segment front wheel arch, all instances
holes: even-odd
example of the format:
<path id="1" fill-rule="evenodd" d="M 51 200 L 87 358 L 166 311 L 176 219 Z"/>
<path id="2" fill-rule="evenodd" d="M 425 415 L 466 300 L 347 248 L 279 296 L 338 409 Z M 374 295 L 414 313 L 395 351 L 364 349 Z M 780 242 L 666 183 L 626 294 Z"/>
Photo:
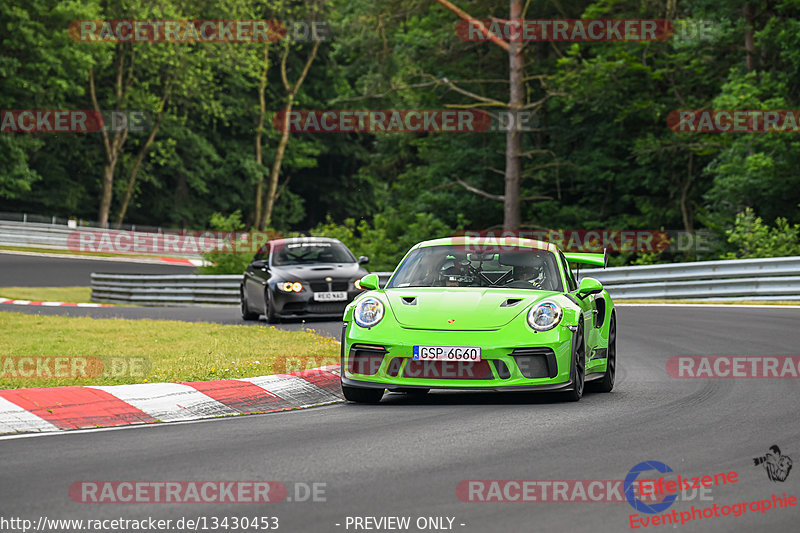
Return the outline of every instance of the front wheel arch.
<path id="1" fill-rule="evenodd" d="M 276 313 L 273 305 L 271 305 L 272 295 L 272 291 L 268 284 L 266 285 L 264 291 L 264 313 L 267 323 L 274 323 L 278 321 L 278 317 Z"/>
<path id="2" fill-rule="evenodd" d="M 259 316 L 258 314 L 251 311 L 247 300 L 246 291 L 244 285 L 240 285 L 240 309 L 241 315 L 243 320 L 257 320 Z"/>

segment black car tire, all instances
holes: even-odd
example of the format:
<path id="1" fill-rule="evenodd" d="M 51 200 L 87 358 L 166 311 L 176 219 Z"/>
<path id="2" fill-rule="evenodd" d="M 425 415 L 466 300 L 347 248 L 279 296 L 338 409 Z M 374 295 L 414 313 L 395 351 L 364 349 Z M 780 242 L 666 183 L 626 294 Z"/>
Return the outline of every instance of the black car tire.
<path id="1" fill-rule="evenodd" d="M 270 323 L 274 323 L 278 322 L 278 318 L 271 301 L 272 300 L 270 288 L 266 288 L 264 298 L 265 306 L 265 310 L 264 314 L 267 322 Z"/>
<path id="2" fill-rule="evenodd" d="M 369 388 L 353 387 L 342 384 L 342 389 L 344 397 L 348 402 L 361 403 L 376 404 L 380 402 L 384 394 L 384 389 L 374 388 Z"/>
<path id="3" fill-rule="evenodd" d="M 607 353 L 607 369 L 601 380 L 591 382 L 587 384 L 587 390 L 594 392 L 607 393 L 613 390 L 615 380 L 616 358 L 616 319 L 615 314 L 612 314 L 609 329 L 609 333 Z"/>
<path id="4" fill-rule="evenodd" d="M 249 308 L 245 293 L 243 289 L 240 289 L 240 303 L 241 315 L 243 320 L 248 321 L 257 320 L 259 317 L 258 313 L 251 312 Z"/>
<path id="5" fill-rule="evenodd" d="M 573 389 L 564 393 L 566 401 L 577 402 L 582 398 L 585 384 L 585 345 L 583 333 L 583 325 L 581 320 L 575 338 L 575 344 L 573 347 L 573 368 L 574 382 Z"/>

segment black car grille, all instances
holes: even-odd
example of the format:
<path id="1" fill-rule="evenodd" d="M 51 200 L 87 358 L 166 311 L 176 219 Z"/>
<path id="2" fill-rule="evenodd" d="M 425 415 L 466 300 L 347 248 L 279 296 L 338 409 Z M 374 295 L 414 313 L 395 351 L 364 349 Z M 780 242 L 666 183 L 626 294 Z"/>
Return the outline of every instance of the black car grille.
<path id="1" fill-rule="evenodd" d="M 326 314 L 343 313 L 348 302 L 312 302 L 314 301 L 308 303 L 307 310 L 311 313 L 324 313 Z"/>
<path id="2" fill-rule="evenodd" d="M 476 362 L 434 361 L 428 360 L 424 361 L 408 359 L 403 371 L 403 378 L 442 379 L 472 379 L 477 380 L 492 379 L 493 377 L 488 361 L 484 360 Z"/>
<path id="3" fill-rule="evenodd" d="M 528 347 L 526 348 L 518 348 L 512 351 L 511 355 L 514 359 L 520 371 L 524 377 L 529 379 L 540 378 L 552 378 L 556 376 L 558 372 L 555 354 L 551 348 L 543 347 Z"/>
<path id="4" fill-rule="evenodd" d="M 311 302 L 289 302 L 285 303 L 282 309 L 282 313 L 286 315 L 294 314 L 299 315 L 316 313 L 319 314 L 342 314 L 348 302 Z"/>
<path id="5" fill-rule="evenodd" d="M 386 349 L 381 346 L 353 345 L 348 355 L 348 371 L 352 373 L 367 375 L 372 375 L 376 374 L 380 367 L 386 354 Z"/>
<path id="6" fill-rule="evenodd" d="M 510 370 L 504 361 L 500 360 L 494 360 L 493 363 L 497 372 L 499 379 L 509 379 L 511 376 Z"/>
<path id="7" fill-rule="evenodd" d="M 325 281 L 315 281 L 309 282 L 309 286 L 313 292 L 348 291 L 349 280 L 335 280 L 329 283 Z"/>

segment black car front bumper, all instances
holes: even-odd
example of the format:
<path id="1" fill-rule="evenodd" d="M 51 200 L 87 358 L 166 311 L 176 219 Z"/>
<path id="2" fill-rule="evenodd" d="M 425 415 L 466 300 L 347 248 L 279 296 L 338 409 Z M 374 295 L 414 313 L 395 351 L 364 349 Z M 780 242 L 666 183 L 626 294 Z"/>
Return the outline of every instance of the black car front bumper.
<path id="1" fill-rule="evenodd" d="M 357 290 L 347 291 L 348 297 L 346 301 L 328 302 L 320 302 L 314 300 L 314 292 L 308 290 L 304 290 L 299 293 L 288 293 L 273 289 L 271 302 L 275 315 L 282 318 L 323 317 L 333 317 L 340 318 L 343 316 L 345 307 L 361 292 Z"/>

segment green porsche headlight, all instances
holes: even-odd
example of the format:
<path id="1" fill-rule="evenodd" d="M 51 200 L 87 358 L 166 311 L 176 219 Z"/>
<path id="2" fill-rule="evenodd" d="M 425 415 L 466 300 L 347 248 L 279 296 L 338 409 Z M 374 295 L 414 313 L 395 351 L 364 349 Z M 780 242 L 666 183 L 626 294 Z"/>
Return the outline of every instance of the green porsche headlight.
<path id="1" fill-rule="evenodd" d="M 370 328 L 378 324 L 384 316 L 384 306 L 382 302 L 376 298 L 372 297 L 367 297 L 360 301 L 357 305 L 354 311 L 354 320 L 360 327 Z"/>
<path id="2" fill-rule="evenodd" d="M 560 322 L 563 313 L 561 308 L 557 303 L 550 301 L 544 301 L 532 307 L 529 311 L 527 317 L 528 324 L 534 329 L 538 331 L 547 331 L 555 327 Z"/>

